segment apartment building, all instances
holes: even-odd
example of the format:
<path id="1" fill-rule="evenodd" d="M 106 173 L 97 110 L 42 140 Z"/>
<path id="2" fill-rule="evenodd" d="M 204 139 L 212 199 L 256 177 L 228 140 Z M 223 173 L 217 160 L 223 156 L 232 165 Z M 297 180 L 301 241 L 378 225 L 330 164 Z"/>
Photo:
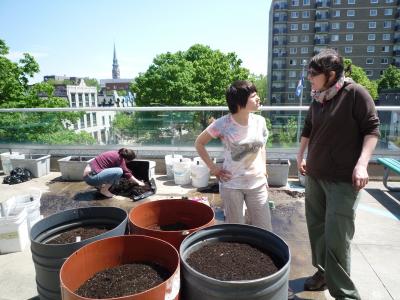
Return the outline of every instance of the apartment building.
<path id="1" fill-rule="evenodd" d="M 295 91 L 303 70 L 306 77 L 306 67 L 311 57 L 326 47 L 334 48 L 343 56 L 352 60 L 353 64 L 363 68 L 370 79 L 377 80 L 390 63 L 400 68 L 400 0 L 273 0 L 270 11 L 269 36 L 269 57 L 268 72 L 270 79 L 268 83 L 269 101 L 268 105 L 299 105 L 300 97 L 303 105 L 307 105 L 311 100 L 309 95 L 310 87 L 306 80 L 302 97 L 297 96 Z"/>

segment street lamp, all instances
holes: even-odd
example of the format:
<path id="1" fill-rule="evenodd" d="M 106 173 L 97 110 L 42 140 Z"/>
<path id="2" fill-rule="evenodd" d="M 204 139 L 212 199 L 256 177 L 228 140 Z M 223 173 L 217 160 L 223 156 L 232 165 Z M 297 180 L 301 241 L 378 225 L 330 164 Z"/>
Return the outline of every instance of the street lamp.
<path id="1" fill-rule="evenodd" d="M 305 67 L 307 64 L 307 60 L 303 59 L 302 62 L 301 80 L 301 84 L 300 82 L 298 83 L 302 85 L 301 86 L 301 88 L 299 98 L 299 107 L 303 106 L 302 105 L 302 102 L 304 86 L 304 75 Z M 300 129 L 301 123 L 300 125 L 301 119 L 301 110 L 299 109 L 298 115 L 297 126 L 297 130 L 296 141 L 300 142 Z"/>

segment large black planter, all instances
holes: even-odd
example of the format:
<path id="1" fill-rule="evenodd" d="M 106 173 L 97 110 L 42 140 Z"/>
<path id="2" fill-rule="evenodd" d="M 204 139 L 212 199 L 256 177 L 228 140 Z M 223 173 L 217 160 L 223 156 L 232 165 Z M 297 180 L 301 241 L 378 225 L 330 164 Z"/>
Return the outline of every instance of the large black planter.
<path id="1" fill-rule="evenodd" d="M 36 274 L 36 282 L 39 295 L 41 300 L 55 300 L 61 299 L 60 283 L 59 276 L 60 269 L 65 260 L 74 252 L 83 246 L 92 242 L 98 240 L 108 237 L 124 235 L 127 223 L 127 214 L 125 210 L 115 207 L 88 207 L 68 210 L 50 216 L 40 221 L 33 226 L 30 233 L 32 258 L 34 263 Z M 71 229 L 88 225 L 106 225 L 107 227 L 114 228 L 100 235 L 78 242 L 66 244 L 45 244 L 50 237 Z"/>

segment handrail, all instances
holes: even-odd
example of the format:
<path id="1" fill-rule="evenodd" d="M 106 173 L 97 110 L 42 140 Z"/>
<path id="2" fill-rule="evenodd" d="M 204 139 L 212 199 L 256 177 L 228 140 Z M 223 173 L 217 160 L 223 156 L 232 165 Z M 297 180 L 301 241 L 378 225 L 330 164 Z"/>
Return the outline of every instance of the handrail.
<path id="1" fill-rule="evenodd" d="M 31 112 L 70 112 L 93 111 L 120 111 L 124 112 L 147 111 L 170 111 L 174 112 L 179 111 L 228 111 L 228 108 L 225 106 L 165 106 L 143 107 L 136 106 L 134 107 L 96 107 L 56 108 L 1 108 L 0 113 Z M 309 106 L 261 106 L 259 111 L 307 111 L 309 108 Z M 376 106 L 377 111 L 400 111 L 400 106 Z"/>

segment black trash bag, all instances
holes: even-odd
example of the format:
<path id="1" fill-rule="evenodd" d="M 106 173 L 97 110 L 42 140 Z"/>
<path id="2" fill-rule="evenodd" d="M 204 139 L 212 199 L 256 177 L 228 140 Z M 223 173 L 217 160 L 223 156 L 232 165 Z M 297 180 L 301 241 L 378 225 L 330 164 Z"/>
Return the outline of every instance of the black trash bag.
<path id="1" fill-rule="evenodd" d="M 129 182 L 126 178 L 122 178 L 118 183 L 113 185 L 110 189 L 110 192 L 114 194 L 123 196 L 131 198 L 134 202 L 148 197 L 156 193 L 156 184 L 153 178 L 148 181 L 144 181 L 145 186 L 140 186 L 134 183 Z"/>
<path id="2" fill-rule="evenodd" d="M 219 192 L 219 183 L 217 182 L 215 183 L 211 183 L 207 186 L 206 187 L 198 188 L 197 191 L 203 193 L 213 193 L 218 194 Z"/>
<path id="3" fill-rule="evenodd" d="M 20 183 L 28 181 L 32 179 L 32 174 L 28 169 L 22 168 L 13 168 L 15 169 L 11 170 L 10 175 L 3 178 L 3 184 L 7 184 L 11 185 Z"/>

